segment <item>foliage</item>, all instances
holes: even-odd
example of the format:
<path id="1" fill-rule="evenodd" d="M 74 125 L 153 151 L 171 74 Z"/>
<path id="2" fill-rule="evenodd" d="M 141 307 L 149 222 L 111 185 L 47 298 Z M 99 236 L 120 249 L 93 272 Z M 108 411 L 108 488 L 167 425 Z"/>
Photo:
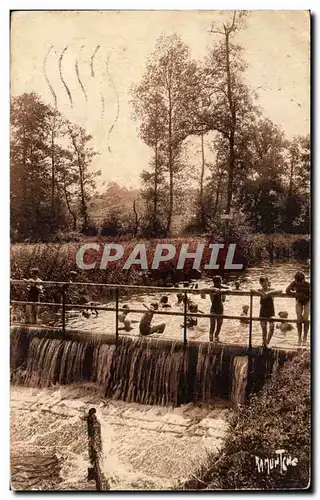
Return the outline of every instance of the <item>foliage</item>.
<path id="1" fill-rule="evenodd" d="M 93 236 L 101 232 L 107 236 L 138 236 L 149 238 L 185 235 L 213 234 L 217 237 L 234 238 L 246 255 L 271 253 L 259 235 L 256 239 L 256 249 L 252 249 L 251 235 L 290 233 L 298 235 L 310 233 L 310 135 L 287 138 L 283 130 L 262 114 L 254 89 L 247 84 L 246 75 L 247 66 L 243 49 L 237 42 L 237 37 L 250 21 L 250 15 L 242 11 L 220 13 L 221 20 L 209 29 L 216 36 L 202 61 L 192 59 L 189 48 L 177 34 L 162 34 L 147 61 L 142 79 L 131 90 L 134 119 L 137 123 L 140 138 L 150 148 L 150 164 L 142 166 L 141 191 L 127 190 L 112 182 L 100 196 L 95 191 L 97 173 L 91 170 L 92 160 L 97 153 L 91 146 L 92 137 L 81 127 L 71 123 L 60 113 L 45 103 L 34 93 L 13 97 L 11 109 L 11 235 L 13 241 L 58 241 L 69 231 Z M 200 144 L 193 158 L 188 149 L 189 142 Z M 227 232 L 222 216 L 234 213 Z"/>
<path id="2" fill-rule="evenodd" d="M 205 489 L 224 490 L 247 489 L 271 490 L 284 489 L 306 489 L 310 484 L 311 431 L 310 379 L 311 365 L 309 352 L 304 352 L 297 356 L 272 376 L 271 380 L 264 386 L 261 392 L 252 397 L 248 405 L 240 407 L 237 417 L 232 424 L 226 439 L 218 455 L 209 455 L 207 465 L 183 485 L 183 489 Z M 256 456 L 263 458 L 275 458 L 275 452 L 280 449 L 285 449 L 285 455 L 298 458 L 298 463 L 296 467 L 290 467 L 286 473 L 281 474 L 279 470 L 272 470 L 269 475 L 258 471 L 255 461 Z"/>
<path id="3" fill-rule="evenodd" d="M 199 82 L 196 63 L 190 59 L 189 49 L 176 33 L 172 35 L 162 35 L 157 42 L 154 53 L 150 56 L 145 73 L 140 84 L 132 89 L 133 99 L 132 103 L 135 111 L 135 119 L 140 121 L 140 135 L 142 139 L 154 152 L 152 168 L 154 172 L 148 177 L 145 172 L 143 176 L 147 189 L 144 196 L 153 200 L 152 220 L 157 221 L 159 217 L 158 210 L 160 195 L 159 191 L 165 182 L 168 186 L 168 207 L 166 213 L 166 232 L 170 234 L 174 207 L 176 177 L 183 171 L 184 165 L 181 159 L 181 150 L 183 141 L 191 132 L 190 119 L 197 93 Z"/>
<path id="4" fill-rule="evenodd" d="M 63 231 L 69 228 L 78 229 L 78 219 L 82 219 L 82 227 L 87 225 L 87 200 L 95 186 L 94 178 L 99 172 L 93 173 L 89 172 L 92 157 L 96 154 L 89 145 L 92 138 L 86 133 L 84 129 L 67 121 L 61 113 L 42 102 L 39 96 L 34 93 L 26 93 L 12 99 L 11 112 L 11 225 L 13 239 L 17 241 L 22 239 L 46 241 L 51 239 L 57 231 Z"/>

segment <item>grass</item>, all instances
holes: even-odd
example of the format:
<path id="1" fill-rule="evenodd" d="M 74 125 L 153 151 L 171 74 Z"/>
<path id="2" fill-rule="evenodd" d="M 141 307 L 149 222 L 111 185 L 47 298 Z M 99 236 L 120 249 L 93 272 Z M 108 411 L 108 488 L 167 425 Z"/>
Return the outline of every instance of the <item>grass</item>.
<path id="1" fill-rule="evenodd" d="M 182 488 L 188 490 L 208 489 L 213 490 L 228 490 L 251 489 L 266 490 L 307 489 L 310 483 L 311 431 L 310 374 L 311 370 L 310 353 L 304 352 L 289 362 L 275 374 L 259 393 L 252 397 L 249 404 L 240 408 L 237 416 L 230 425 L 229 433 L 219 454 L 209 456 L 207 464 L 185 483 Z M 285 455 L 298 458 L 297 466 L 291 467 L 282 475 L 278 469 L 271 470 L 270 474 L 259 472 L 255 462 L 255 457 L 266 458 L 275 458 L 275 451 L 280 449 L 285 450 Z"/>

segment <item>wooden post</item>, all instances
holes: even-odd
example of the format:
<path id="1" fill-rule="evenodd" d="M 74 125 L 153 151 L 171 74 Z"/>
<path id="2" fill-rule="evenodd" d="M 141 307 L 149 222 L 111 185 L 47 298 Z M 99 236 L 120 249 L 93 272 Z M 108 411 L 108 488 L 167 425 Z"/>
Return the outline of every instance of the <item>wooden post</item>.
<path id="1" fill-rule="evenodd" d="M 102 450 L 101 426 L 96 416 L 96 412 L 95 408 L 91 408 L 88 413 L 87 422 L 88 442 L 89 458 L 91 467 L 88 468 L 88 480 L 95 480 L 96 486 L 96 490 L 100 491 L 103 490 L 109 490 L 110 486 L 101 469 Z"/>
<path id="2" fill-rule="evenodd" d="M 184 317 L 183 334 L 183 340 L 186 345 L 187 341 L 187 292 L 185 292 L 184 295 Z"/>
<path id="3" fill-rule="evenodd" d="M 253 296 L 251 292 L 250 293 L 250 312 L 249 329 L 249 350 L 253 349 L 252 348 L 252 319 L 253 313 L 252 315 L 253 305 Z"/>
<path id="4" fill-rule="evenodd" d="M 62 290 L 62 329 L 63 333 L 65 333 L 66 325 L 66 285 L 63 285 Z"/>
<path id="5" fill-rule="evenodd" d="M 119 333 L 119 298 L 119 290 L 120 289 L 116 288 L 116 343 L 118 343 Z"/>

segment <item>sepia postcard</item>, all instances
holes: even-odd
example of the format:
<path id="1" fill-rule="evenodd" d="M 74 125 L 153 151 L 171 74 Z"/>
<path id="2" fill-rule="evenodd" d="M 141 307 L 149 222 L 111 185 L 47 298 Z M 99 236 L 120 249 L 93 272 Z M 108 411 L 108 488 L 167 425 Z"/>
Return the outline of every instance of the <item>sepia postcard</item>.
<path id="1" fill-rule="evenodd" d="M 311 489 L 311 336 L 310 41 L 310 11 L 274 10 L 33 11 L 11 11 L 10 204 L 11 267 L 10 286 L 10 489 L 17 491 L 181 491 L 306 490 Z"/>

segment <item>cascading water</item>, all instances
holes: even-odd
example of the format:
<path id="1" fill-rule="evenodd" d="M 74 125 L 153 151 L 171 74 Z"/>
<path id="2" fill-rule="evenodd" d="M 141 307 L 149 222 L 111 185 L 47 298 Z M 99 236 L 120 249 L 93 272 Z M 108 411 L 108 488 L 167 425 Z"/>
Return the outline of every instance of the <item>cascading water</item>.
<path id="1" fill-rule="evenodd" d="M 207 453 L 217 453 L 226 432 L 228 408 L 244 402 L 245 396 L 262 385 L 267 374 L 283 363 L 284 355 L 276 351 L 268 353 L 257 350 L 251 355 L 235 346 L 222 346 L 205 343 L 192 343 L 170 342 L 159 339 L 120 337 L 116 345 L 112 336 L 67 331 L 64 335 L 60 331 L 19 328 L 11 329 L 11 370 L 13 387 L 11 391 L 11 434 L 12 478 L 15 489 L 95 489 L 85 480 L 88 463 L 86 427 L 83 416 L 91 406 L 96 407 L 102 427 L 105 458 L 104 473 L 111 485 L 111 489 L 163 489 L 174 488 L 177 481 L 182 482 L 206 460 Z"/>
<path id="2" fill-rule="evenodd" d="M 248 357 L 238 356 L 233 359 L 233 369 L 232 388 L 231 399 L 236 405 L 244 403 L 246 395 L 246 391 L 248 374 Z"/>
<path id="3" fill-rule="evenodd" d="M 236 402 L 244 401 L 246 388 L 259 387 L 258 378 L 261 385 L 267 374 L 271 373 L 274 362 L 279 359 L 279 352 L 266 357 L 263 353 L 250 361 L 250 370 L 248 370 L 248 357 L 245 351 L 239 357 L 239 351 L 206 343 L 184 345 L 180 342 L 164 343 L 159 339 L 121 337 L 116 345 L 102 343 L 98 336 L 80 341 L 60 338 L 48 338 L 50 332 L 43 332 L 39 335 L 27 333 L 17 328 L 12 333 L 11 349 L 12 383 L 32 387 L 49 387 L 56 384 L 66 385 L 78 382 L 95 382 L 107 398 L 120 399 L 127 402 L 176 406 L 188 402 L 208 403 L 219 398 Z M 254 382 L 249 381 L 250 375 Z"/>

